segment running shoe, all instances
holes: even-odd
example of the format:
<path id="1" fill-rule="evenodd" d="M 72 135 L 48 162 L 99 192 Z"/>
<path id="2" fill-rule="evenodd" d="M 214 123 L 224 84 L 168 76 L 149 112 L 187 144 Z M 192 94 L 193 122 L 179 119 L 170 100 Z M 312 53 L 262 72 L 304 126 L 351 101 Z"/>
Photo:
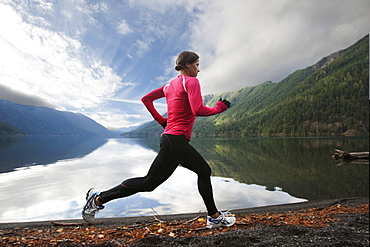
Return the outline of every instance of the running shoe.
<path id="1" fill-rule="evenodd" d="M 220 215 L 218 217 L 214 218 L 213 218 L 209 216 L 207 218 L 207 223 L 206 227 L 209 228 L 228 227 L 230 227 L 235 224 L 236 220 L 235 216 L 228 212 L 223 212 L 219 211 Z"/>
<path id="2" fill-rule="evenodd" d="M 99 191 L 98 191 L 93 188 L 92 188 L 87 192 L 86 199 L 86 203 L 84 207 L 82 212 L 82 216 L 85 221 L 89 223 L 93 223 L 95 215 L 99 210 L 104 209 L 104 206 L 100 206 L 95 204 L 95 197 L 99 195 Z"/>

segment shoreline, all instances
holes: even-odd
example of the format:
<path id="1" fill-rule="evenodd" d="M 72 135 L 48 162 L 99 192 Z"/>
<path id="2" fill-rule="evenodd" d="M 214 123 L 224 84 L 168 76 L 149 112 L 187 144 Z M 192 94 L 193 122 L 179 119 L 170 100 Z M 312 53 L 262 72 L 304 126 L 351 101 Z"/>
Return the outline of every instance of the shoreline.
<path id="1" fill-rule="evenodd" d="M 347 205 L 368 204 L 369 202 L 369 197 L 347 197 L 349 198 L 344 198 L 321 200 L 310 201 L 264 206 L 249 208 L 235 209 L 229 210 L 234 214 L 251 214 L 274 213 L 282 213 L 290 211 L 297 211 L 310 208 L 327 207 L 340 203 Z M 49 220 L 22 222 L 10 222 L 0 223 L 0 230 L 19 227 L 37 227 L 50 226 L 52 222 L 80 223 L 84 222 L 82 218 L 80 219 Z M 106 218 L 97 218 L 96 221 L 102 226 L 106 226 L 118 224 L 130 224 L 134 222 L 152 219 L 154 214 L 153 215 L 141 216 L 118 217 Z M 193 212 L 195 213 L 160 215 L 158 217 L 166 218 L 168 220 L 184 220 L 193 218 L 199 215 L 206 215 L 206 213 Z"/>
<path id="2" fill-rule="evenodd" d="M 236 215 L 238 224 L 230 228 L 225 228 L 214 230 L 204 229 L 205 222 L 198 219 L 207 217 L 205 213 L 176 214 L 172 215 L 156 215 L 136 217 L 102 218 L 96 218 L 96 224 L 88 225 L 81 219 L 60 220 L 52 221 L 62 225 L 54 224 L 50 221 L 0 223 L 0 244 L 24 246 L 37 246 L 41 243 L 46 246 L 58 244 L 58 246 L 201 246 L 332 246 L 369 246 L 369 215 L 368 211 L 369 197 L 351 197 L 345 198 L 303 202 L 232 210 L 230 211 Z M 319 217 L 324 217 L 324 224 L 318 225 L 311 225 L 298 222 Z M 300 214 L 297 225 L 288 223 L 288 217 L 295 217 Z M 154 227 L 162 224 L 163 234 L 158 234 Z M 285 219 L 283 224 L 278 221 L 273 221 L 274 217 Z M 86 239 L 88 231 L 94 231 L 90 238 Z M 257 219 L 259 216 L 262 220 L 251 223 L 250 219 Z M 172 222 L 179 222 L 186 223 L 178 229 L 176 227 L 180 224 Z M 351 209 L 346 211 L 332 212 L 338 209 Z M 70 234 L 61 239 L 57 239 L 66 233 Z M 362 207 L 362 211 L 355 211 L 356 207 Z M 171 235 L 164 231 L 171 228 Z M 190 229 L 198 224 L 197 229 Z M 47 232 L 51 237 L 45 237 Z M 52 244 L 50 241 L 59 241 Z M 124 238 L 122 234 L 127 234 Z"/>

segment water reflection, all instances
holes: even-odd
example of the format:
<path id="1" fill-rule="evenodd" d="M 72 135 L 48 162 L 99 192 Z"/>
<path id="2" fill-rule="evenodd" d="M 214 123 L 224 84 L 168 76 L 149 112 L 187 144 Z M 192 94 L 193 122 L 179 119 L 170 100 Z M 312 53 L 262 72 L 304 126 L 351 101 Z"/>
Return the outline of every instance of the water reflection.
<path id="1" fill-rule="evenodd" d="M 74 138 L 70 137 L 30 137 L 28 138 L 0 138 L 0 172 L 8 172 L 18 167 L 22 167 L 41 164 L 49 164 L 57 162 L 59 160 L 83 157 L 104 144 L 107 140 L 96 137 L 78 137 Z"/>
<path id="2" fill-rule="evenodd" d="M 192 144 L 205 158 L 211 166 L 214 176 L 229 177 L 246 184 L 257 184 L 266 186 L 267 190 L 273 191 L 276 186 L 296 197 L 311 200 L 331 199 L 344 197 L 369 196 L 369 166 L 364 163 L 356 163 L 349 165 L 339 166 L 331 157 L 336 148 L 349 151 L 369 151 L 368 137 L 357 137 L 355 138 L 241 138 L 235 139 L 215 138 L 193 139 Z M 144 138 L 145 145 L 155 150 L 158 148 L 154 140 Z"/>
<path id="3" fill-rule="evenodd" d="M 295 197 L 305 198 L 309 200 L 315 200 L 355 196 L 367 196 L 369 192 L 369 165 L 351 165 L 338 167 L 331 157 L 335 148 L 352 151 L 369 151 L 369 143 L 367 138 L 281 138 L 251 139 L 220 139 L 216 141 L 197 139 L 193 144 L 205 157 L 209 161 L 216 176 L 226 176 L 231 177 L 242 183 L 251 184 L 258 184 L 266 186 L 268 190 L 272 190 L 277 186 Z"/>
<path id="4" fill-rule="evenodd" d="M 361 139 L 290 139 L 194 139 L 192 143 L 210 163 L 214 172 L 212 180 L 217 205 L 221 209 L 231 209 L 297 202 L 309 199 L 321 198 L 325 199 L 361 195 L 368 195 L 368 166 L 352 165 L 337 167 L 331 157 L 334 148 L 353 151 L 364 151 L 368 143 Z M 86 190 L 92 187 L 104 190 L 116 185 L 126 178 L 145 175 L 158 150 L 158 140 L 111 139 L 94 143 L 86 142 L 87 147 L 84 152 L 74 150 L 80 145 L 69 144 L 71 152 L 64 152 L 64 159 L 60 157 L 61 151 L 53 159 L 49 151 L 46 158 L 39 158 L 37 163 L 42 165 L 28 166 L 0 174 L 0 192 L 7 200 L 2 203 L 2 211 L 0 215 L 0 222 L 48 220 L 80 218 L 81 208 L 84 203 Z M 108 203 L 106 208 L 99 213 L 98 217 L 132 216 L 153 214 L 153 209 L 160 214 L 182 213 L 204 211 L 205 208 L 196 188 L 196 175 L 180 166 L 171 178 L 151 193 L 142 193 Z M 2 155 L 16 144 L 1 148 Z M 23 157 L 25 163 L 32 159 Z M 18 144 L 32 147 L 31 144 Z M 48 148 L 44 145 L 38 148 Z"/>

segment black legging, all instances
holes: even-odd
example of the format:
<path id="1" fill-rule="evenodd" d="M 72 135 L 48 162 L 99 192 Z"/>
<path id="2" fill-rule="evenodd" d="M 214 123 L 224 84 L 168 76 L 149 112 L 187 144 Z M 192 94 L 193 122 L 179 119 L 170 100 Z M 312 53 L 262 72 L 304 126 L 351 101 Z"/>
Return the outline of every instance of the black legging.
<path id="1" fill-rule="evenodd" d="M 139 192 L 148 192 L 152 191 L 169 178 L 175 170 L 179 164 L 188 169 L 194 172 L 198 175 L 198 189 L 200 194 L 204 201 L 209 215 L 212 215 L 218 212 L 214 201 L 210 177 L 211 175 L 211 170 L 208 164 L 200 154 L 189 144 L 189 140 L 184 135 L 173 135 L 163 134 L 160 140 L 160 149 L 158 154 L 151 166 L 148 173 L 145 177 L 140 177 L 128 179 L 124 181 L 119 185 L 109 190 L 100 193 L 100 202 L 105 203 L 115 199 L 129 196 Z"/>

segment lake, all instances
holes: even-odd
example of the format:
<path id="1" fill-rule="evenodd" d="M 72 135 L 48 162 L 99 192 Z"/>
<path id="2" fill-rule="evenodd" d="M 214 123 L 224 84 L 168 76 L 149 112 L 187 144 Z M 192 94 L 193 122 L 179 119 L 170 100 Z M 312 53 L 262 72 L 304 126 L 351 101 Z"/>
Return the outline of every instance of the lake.
<path id="1" fill-rule="evenodd" d="M 369 196 L 369 162 L 353 162 L 345 165 L 335 161 L 331 158 L 336 148 L 353 152 L 369 150 L 369 137 L 355 138 L 237 138 L 233 139 L 217 138 L 195 138 L 190 142 L 204 157 L 209 163 L 213 171 L 212 180 L 216 204 L 220 210 L 245 208 L 316 200 L 363 196 Z M 1 203 L 0 222 L 13 222 L 70 219 L 81 218 L 81 210 L 85 202 L 86 191 L 92 187 L 102 190 L 106 190 L 118 184 L 127 178 L 145 175 L 159 147 L 159 139 L 132 139 L 126 138 L 116 139 L 47 137 L 33 138 L 0 138 L 0 193 L 5 200 Z M 142 193 L 109 202 L 104 210 L 100 211 L 97 217 L 116 217 L 161 214 L 173 214 L 206 211 L 197 190 L 196 175 L 180 166 L 170 178 L 152 193 Z"/>

